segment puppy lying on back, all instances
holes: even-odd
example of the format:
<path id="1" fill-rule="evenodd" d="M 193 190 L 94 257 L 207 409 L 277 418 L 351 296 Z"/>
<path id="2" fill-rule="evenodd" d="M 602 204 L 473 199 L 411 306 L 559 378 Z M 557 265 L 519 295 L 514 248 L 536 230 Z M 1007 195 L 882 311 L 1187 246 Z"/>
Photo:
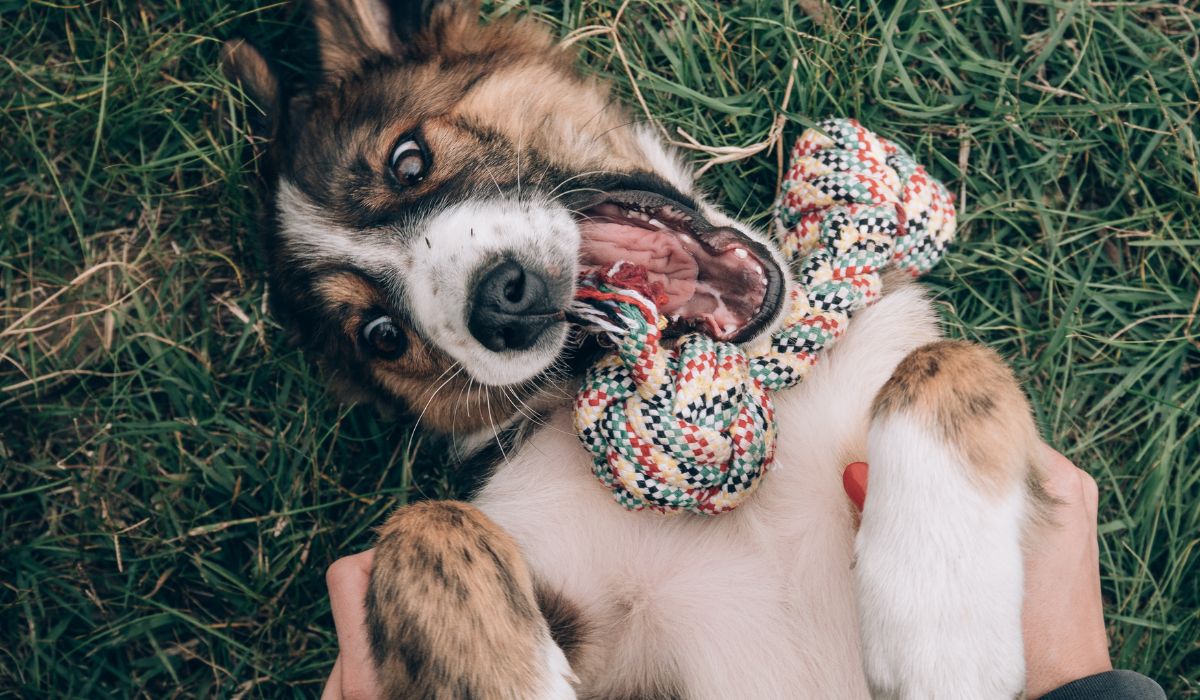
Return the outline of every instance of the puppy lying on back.
<path id="1" fill-rule="evenodd" d="M 809 697 L 1012 698 L 1024 693 L 1021 615 L 1023 533 L 1038 511 L 1034 458 L 1037 435 L 1025 401 L 1009 370 L 988 349 L 939 339 L 935 315 L 918 287 L 889 279 L 883 300 L 863 311 L 802 385 L 776 395 L 777 464 L 749 503 L 721 517 L 664 516 L 621 509 L 592 475 L 589 456 L 572 433 L 570 396 L 597 349 L 566 318 L 580 270 L 637 259 L 667 288 L 674 333 L 699 328 L 726 340 L 747 341 L 774 329 L 791 277 L 771 239 L 724 214 L 702 197 L 678 157 L 613 101 L 605 84 L 580 75 L 546 29 L 528 20 L 501 20 L 482 27 L 470 1 L 313 0 L 323 74 L 310 90 L 286 95 L 263 57 L 244 42 L 226 46 L 226 64 L 264 114 L 271 295 L 277 315 L 318 360 L 341 395 L 408 412 L 424 427 L 452 435 L 465 469 L 480 470 L 479 486 L 469 502 L 424 502 L 398 510 L 381 529 L 368 604 L 371 641 L 383 684 L 394 698 L 778 698 Z M 871 495 L 858 530 L 840 485 L 841 465 L 865 457 L 871 464 Z M 705 242 L 715 235 L 744 248 L 743 268 L 730 274 Z"/>

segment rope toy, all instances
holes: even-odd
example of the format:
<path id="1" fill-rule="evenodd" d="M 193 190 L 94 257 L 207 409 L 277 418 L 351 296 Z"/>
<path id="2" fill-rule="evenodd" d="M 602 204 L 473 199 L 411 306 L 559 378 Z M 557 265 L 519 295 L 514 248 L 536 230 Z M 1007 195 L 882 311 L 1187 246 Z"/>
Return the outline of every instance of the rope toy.
<path id="1" fill-rule="evenodd" d="M 686 335 L 671 348 L 661 341 L 666 321 L 657 311 L 666 299 L 647 283 L 645 269 L 623 262 L 602 273 L 588 273 L 580 280 L 576 311 L 610 338 L 616 350 L 589 369 L 575 403 L 574 425 L 579 438 L 594 457 L 594 473 L 626 509 L 718 514 L 735 508 L 754 492 L 773 460 L 776 436 L 770 393 L 802 382 L 822 352 L 844 334 L 851 314 L 880 298 L 881 271 L 890 264 L 917 277 L 938 262 L 955 231 L 955 210 L 951 194 L 897 145 L 870 132 L 854 120 L 827 120 L 804 132 L 795 144 L 776 207 L 777 242 L 796 272 L 779 331 L 744 348 L 699 334 Z"/>

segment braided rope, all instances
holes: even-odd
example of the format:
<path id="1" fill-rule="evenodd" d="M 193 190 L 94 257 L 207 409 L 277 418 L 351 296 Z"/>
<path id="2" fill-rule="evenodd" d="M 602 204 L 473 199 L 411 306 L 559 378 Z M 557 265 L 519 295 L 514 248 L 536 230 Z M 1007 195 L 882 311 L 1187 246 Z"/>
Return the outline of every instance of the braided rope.
<path id="1" fill-rule="evenodd" d="M 770 392 L 800 383 L 825 349 L 843 335 L 852 314 L 880 297 L 880 270 L 891 264 L 916 276 L 935 265 L 954 233 L 955 211 L 950 193 L 897 145 L 872 133 L 853 120 L 830 120 L 804 132 L 795 145 L 776 210 L 778 243 L 795 268 L 797 283 L 790 289 L 786 316 L 778 332 L 745 348 L 700 334 L 687 335 L 670 348 L 660 341 L 666 322 L 656 310 L 666 299 L 647 296 L 646 270 L 621 262 L 605 273 L 584 275 L 578 294 L 580 313 L 611 338 L 616 350 L 589 369 L 575 403 L 575 429 L 594 459 L 594 473 L 626 509 L 717 514 L 736 507 L 754 491 L 774 458 L 775 430 Z"/>

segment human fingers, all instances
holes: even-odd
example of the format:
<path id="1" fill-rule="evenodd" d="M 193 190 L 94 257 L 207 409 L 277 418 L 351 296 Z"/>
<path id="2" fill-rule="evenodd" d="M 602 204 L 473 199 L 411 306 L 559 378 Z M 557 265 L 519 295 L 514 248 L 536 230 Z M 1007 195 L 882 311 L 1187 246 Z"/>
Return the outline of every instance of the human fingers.
<path id="1" fill-rule="evenodd" d="M 1103 603 L 1100 586 L 1097 529 L 1098 488 L 1094 480 L 1065 457 L 1047 446 L 1042 446 L 1042 486 L 1055 501 L 1051 508 L 1050 522 L 1039 528 L 1026 555 L 1025 567 L 1026 589 L 1023 622 L 1027 664 L 1027 688 L 1030 697 L 1037 697 L 1072 680 L 1110 669 L 1103 615 Z"/>
<path id="2" fill-rule="evenodd" d="M 321 700 L 342 700 L 341 682 L 342 664 L 341 656 L 340 655 L 335 659 L 335 663 L 323 689 L 321 696 Z"/>
<path id="3" fill-rule="evenodd" d="M 365 603 L 373 560 L 373 549 L 362 553 L 341 558 L 327 569 L 326 578 L 338 641 L 341 666 L 339 683 L 340 697 L 346 700 L 366 700 L 376 698 L 380 695 L 367 636 Z"/>
<path id="4" fill-rule="evenodd" d="M 1069 504 L 1085 504 L 1084 481 L 1092 478 L 1077 467 L 1066 457 L 1045 443 L 1039 446 L 1042 470 L 1041 477 L 1043 486 L 1049 495 L 1059 501 Z"/>

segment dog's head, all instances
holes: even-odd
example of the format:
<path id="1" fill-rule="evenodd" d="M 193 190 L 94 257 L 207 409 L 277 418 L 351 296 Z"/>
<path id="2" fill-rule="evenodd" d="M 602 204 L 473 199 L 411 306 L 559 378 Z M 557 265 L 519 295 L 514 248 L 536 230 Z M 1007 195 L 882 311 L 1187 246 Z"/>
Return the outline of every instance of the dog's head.
<path id="1" fill-rule="evenodd" d="M 786 280 L 783 263 L 767 239 L 721 215 L 699 197 L 687 172 L 651 131 L 614 102 L 605 85 L 578 74 L 572 54 L 560 48 L 545 29 L 528 20 L 479 24 L 476 4 L 462 0 L 312 0 L 324 74 L 313 87 L 286 97 L 264 58 L 244 42 L 226 45 L 226 66 L 265 113 L 261 126 L 268 137 L 270 295 L 278 317 L 331 369 L 344 395 L 406 407 L 435 429 L 458 432 L 503 423 L 569 373 L 579 340 L 566 316 L 581 268 L 606 268 L 621 259 L 642 263 L 667 290 L 674 332 L 700 326 L 715 336 L 741 341 L 766 331 L 780 313 Z"/>

